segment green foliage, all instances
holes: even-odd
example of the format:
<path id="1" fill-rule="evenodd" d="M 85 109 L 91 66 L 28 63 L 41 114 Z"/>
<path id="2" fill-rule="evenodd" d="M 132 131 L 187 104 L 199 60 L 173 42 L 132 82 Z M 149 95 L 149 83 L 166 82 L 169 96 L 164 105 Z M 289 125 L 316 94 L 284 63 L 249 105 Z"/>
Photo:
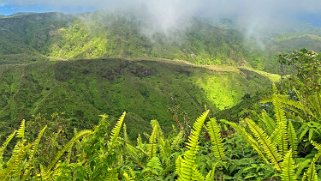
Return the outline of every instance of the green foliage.
<path id="1" fill-rule="evenodd" d="M 274 122 L 264 111 L 261 118 L 257 118 L 259 124 L 251 119 L 246 119 L 245 122 L 235 123 L 224 120 L 219 122 L 212 118 L 206 123 L 207 132 L 203 132 L 203 127 L 210 112 L 206 111 L 195 121 L 185 146 L 181 144 L 183 140 L 183 130 L 175 131 L 167 136 L 164 135 L 159 124 L 155 119 L 151 121 L 151 134 L 147 134 L 147 143 L 139 136 L 135 145 L 127 136 L 127 129 L 124 123 L 125 119 L 125 112 L 120 116 L 119 120 L 110 132 L 109 126 L 108 115 L 102 115 L 99 125 L 92 130 L 77 131 L 72 139 L 59 147 L 56 153 L 46 153 L 41 150 L 42 145 L 41 140 L 47 127 L 43 128 L 32 143 L 28 143 L 28 136 L 24 135 L 25 124 L 23 120 L 18 131 L 19 135 L 15 132 L 9 136 L 1 148 L 2 152 L 7 149 L 7 146 L 15 135 L 18 139 L 9 157 L 3 159 L 0 169 L 0 176 L 2 180 L 19 180 L 40 179 L 68 180 L 72 179 L 81 180 L 175 180 L 175 177 L 179 180 L 252 180 L 256 178 L 260 179 L 295 180 L 299 179 L 308 180 L 318 179 L 317 173 L 319 168 L 315 166 L 319 161 L 321 154 L 321 144 L 312 142 L 317 152 L 311 153 L 313 157 L 312 161 L 308 158 L 298 158 L 300 154 L 294 155 L 292 143 L 296 134 L 294 126 L 288 122 L 287 137 L 287 151 L 285 155 L 282 154 L 281 136 L 274 134 L 282 134 L 276 126 L 271 133 L 267 133 L 261 128 L 267 122 Z M 230 130 L 220 124 L 220 122 L 226 123 L 235 129 L 237 134 L 230 133 L 224 138 L 225 132 Z M 40 159 L 45 154 L 54 154 L 47 164 Z M 283 121 L 287 122 L 287 117 L 275 116 L 275 123 Z M 297 159 L 301 159 L 299 165 L 294 164 Z M 282 106 L 276 109 L 280 115 Z M 206 137 L 208 132 L 210 138 Z M 276 140 L 271 140 L 272 136 Z M 254 148 L 254 153 L 250 148 Z"/>
<path id="2" fill-rule="evenodd" d="M 207 111 L 201 115 L 195 122 L 191 133 L 188 139 L 186 146 L 188 150 L 185 152 L 183 158 L 180 158 L 180 162 L 179 160 L 178 162 L 177 169 L 179 170 L 178 175 L 179 176 L 178 180 L 182 181 L 197 180 L 202 180 L 202 176 L 201 175 L 197 169 L 195 161 L 196 161 L 196 155 L 198 151 L 199 137 L 204 123 L 208 115 L 209 111 Z"/>
<path id="3" fill-rule="evenodd" d="M 220 161 L 222 161 L 223 160 L 225 156 L 224 151 L 222 140 L 220 133 L 221 129 L 219 125 L 215 119 L 211 119 L 207 124 L 207 130 L 209 134 L 213 145 L 212 146 L 212 150 L 214 154 L 215 157 Z"/>
<path id="4" fill-rule="evenodd" d="M 65 62 L 37 63 L 28 65 L 6 66 L 0 66 L 1 75 L 0 80 L 0 118 L 0 135 L 4 137 L 7 134 L 11 133 L 16 126 L 23 118 L 34 123 L 29 129 L 35 133 L 47 124 L 49 128 L 59 129 L 61 126 L 70 139 L 74 127 L 81 129 L 87 129 L 98 123 L 95 116 L 105 112 L 110 112 L 111 122 L 116 122 L 119 112 L 127 111 L 127 127 L 131 127 L 128 137 L 136 138 L 138 134 L 149 129 L 147 121 L 156 118 L 162 121 L 162 128 L 166 131 L 170 130 L 172 125 L 172 117 L 181 122 L 195 119 L 203 110 L 204 106 L 214 112 L 225 107 L 230 107 L 240 102 L 245 94 L 253 95 L 266 89 L 270 86 L 271 82 L 267 79 L 250 72 L 245 74 L 235 71 L 213 71 L 207 67 L 187 66 L 183 63 L 176 63 L 168 61 L 154 61 L 150 60 L 140 61 L 117 59 L 105 59 L 103 60 L 85 60 Z M 56 112 L 61 113 L 57 116 L 52 117 Z M 50 123 L 45 122 L 51 119 Z M 259 91 L 255 87 L 260 87 Z"/>
<path id="5" fill-rule="evenodd" d="M 289 150 L 287 154 L 285 156 L 283 161 L 281 165 L 282 165 L 282 173 L 281 175 L 282 181 L 293 181 L 297 180 L 295 172 L 295 165 L 292 156 L 292 150 Z"/>
<path id="6" fill-rule="evenodd" d="M 57 37 L 56 37 L 49 41 L 52 42 L 49 49 L 49 57 L 53 57 L 59 59 L 64 59 L 85 58 L 92 58 L 103 57 L 107 52 L 107 39 L 102 35 L 94 35 L 94 33 L 91 33 L 89 27 L 88 27 L 80 21 L 77 21 L 70 26 L 71 27 L 63 28 L 59 29 L 57 33 Z"/>

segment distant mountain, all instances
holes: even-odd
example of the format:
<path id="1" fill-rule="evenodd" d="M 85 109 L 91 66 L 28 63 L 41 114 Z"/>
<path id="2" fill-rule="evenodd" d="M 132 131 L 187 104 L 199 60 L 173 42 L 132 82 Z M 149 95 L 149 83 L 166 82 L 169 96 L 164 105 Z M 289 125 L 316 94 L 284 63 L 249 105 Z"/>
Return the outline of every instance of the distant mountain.
<path id="1" fill-rule="evenodd" d="M 159 33 L 148 37 L 141 32 L 141 22 L 137 19 L 122 15 L 104 14 L 85 14 L 77 16 L 67 15 L 56 13 L 44 13 L 40 14 L 20 14 L 0 19 L 0 59 L 1 63 L 10 63 L 29 62 L 50 59 L 70 59 L 87 58 L 110 57 L 127 57 L 131 58 L 148 57 L 153 57 L 186 60 L 198 64 L 223 64 L 236 65 L 251 64 L 254 54 L 246 49 L 243 43 L 243 35 L 239 32 L 232 29 L 221 28 L 215 27 L 206 22 L 195 19 L 192 21 L 192 25 L 183 32 L 175 32 L 169 36 Z"/>
<path id="2" fill-rule="evenodd" d="M 224 19 L 212 24 L 208 20 L 195 19 L 191 21 L 191 25 L 183 31 L 172 32 L 170 35 L 159 33 L 148 34 L 142 30 L 144 26 L 144 22 L 137 18 L 127 15 L 120 14 L 90 13 L 78 15 L 67 15 L 59 13 L 22 13 L 6 17 L 0 19 L 0 63 L 18 63 L 49 60 L 64 60 L 84 58 L 114 57 L 137 58 L 162 58 L 184 60 L 197 64 L 208 64 L 247 65 L 256 68 L 270 71 L 274 71 L 277 63 L 274 56 L 280 52 L 303 48 L 307 48 L 320 51 L 320 35 L 314 33 L 307 36 L 303 34 L 297 33 L 295 37 L 286 37 L 286 35 L 268 35 L 261 40 L 266 45 L 264 49 L 260 47 L 255 39 L 249 43 L 244 43 L 249 41 L 245 39 L 244 34 L 237 30 L 232 20 Z"/>

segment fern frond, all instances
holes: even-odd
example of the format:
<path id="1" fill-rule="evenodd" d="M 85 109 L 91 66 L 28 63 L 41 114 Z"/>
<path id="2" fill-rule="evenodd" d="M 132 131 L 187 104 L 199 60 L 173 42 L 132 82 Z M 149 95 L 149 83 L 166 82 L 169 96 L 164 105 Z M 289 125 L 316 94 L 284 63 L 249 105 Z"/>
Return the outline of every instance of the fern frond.
<path id="1" fill-rule="evenodd" d="M 196 167 L 193 169 L 192 178 L 191 180 L 196 181 L 204 181 L 204 177 Z"/>
<path id="2" fill-rule="evenodd" d="M 7 137 L 6 140 L 2 145 L 0 149 L 0 169 L 2 168 L 4 163 L 3 160 L 3 155 L 8 145 L 14 137 L 16 133 L 16 131 L 15 131 Z"/>
<path id="3" fill-rule="evenodd" d="M 181 174 L 182 166 L 183 158 L 180 156 L 178 156 L 175 161 L 175 172 L 177 175 L 181 175 L 182 173 Z"/>
<path id="4" fill-rule="evenodd" d="M 273 103 L 275 116 L 277 125 L 280 131 L 278 136 L 276 137 L 279 138 L 278 145 L 280 146 L 281 150 L 282 156 L 286 156 L 285 155 L 288 149 L 287 130 L 287 121 L 284 110 L 283 109 L 278 99 L 280 95 L 274 94 L 272 100 Z"/>
<path id="5" fill-rule="evenodd" d="M 123 133 L 124 139 L 126 143 L 130 143 L 130 141 L 127 131 L 127 127 L 125 123 L 123 125 Z"/>
<path id="6" fill-rule="evenodd" d="M 151 134 L 149 138 L 148 150 L 148 154 L 149 158 L 152 158 L 156 156 L 157 148 L 157 138 L 159 130 L 159 126 L 156 122 L 158 121 L 153 120 L 152 119 L 151 124 L 153 127 L 152 133 Z"/>
<path id="7" fill-rule="evenodd" d="M 20 178 L 23 168 L 23 164 L 25 160 L 25 157 L 32 145 L 31 144 L 25 145 L 23 140 L 20 140 L 15 146 L 12 152 L 12 154 L 10 158 L 6 164 L 6 169 L 0 171 L 5 173 L 0 173 L 1 177 L 4 177 L 3 181 L 4 180 L 8 180 L 8 178 Z"/>
<path id="8" fill-rule="evenodd" d="M 125 181 L 134 181 L 134 179 L 130 177 L 128 173 L 126 171 L 125 173 L 124 171 L 123 176 L 125 179 Z"/>
<path id="9" fill-rule="evenodd" d="M 161 157 L 159 157 L 163 160 L 166 160 L 171 161 L 167 158 L 169 158 L 171 154 L 171 148 L 170 141 L 161 136 L 159 136 L 158 140 L 160 152 Z"/>
<path id="10" fill-rule="evenodd" d="M 163 168 L 162 166 L 159 158 L 158 157 L 155 157 L 151 158 L 149 162 L 148 161 L 147 165 L 142 172 L 143 174 L 147 172 L 148 173 L 149 173 L 153 175 L 161 175 L 162 170 L 163 172 Z"/>
<path id="11" fill-rule="evenodd" d="M 34 163 L 34 159 L 36 152 L 37 152 L 40 141 L 43 136 L 45 131 L 47 128 L 47 126 L 45 126 L 39 133 L 35 141 L 33 142 L 30 155 L 29 154 L 29 159 L 26 166 L 25 165 L 25 170 L 26 170 L 23 176 L 23 179 L 21 180 L 27 180 L 30 175 L 31 170 L 35 167 L 33 161 Z"/>
<path id="12" fill-rule="evenodd" d="M 183 133 L 182 129 L 175 137 L 171 144 L 171 149 L 179 148 L 179 145 L 182 141 L 183 142 L 184 131 Z"/>
<path id="13" fill-rule="evenodd" d="M 293 153 L 293 156 L 296 156 L 297 152 L 298 144 L 297 134 L 291 121 L 288 121 L 288 138 L 290 145 L 290 147 Z"/>
<path id="14" fill-rule="evenodd" d="M 212 150 L 214 154 L 215 157 L 220 161 L 221 161 L 225 158 L 224 149 L 220 132 L 221 130 L 220 126 L 214 118 L 211 118 L 209 122 L 207 122 L 207 130 L 210 136 L 212 143 Z"/>
<path id="15" fill-rule="evenodd" d="M 108 143 L 108 152 L 110 152 L 114 147 L 116 143 L 120 132 L 123 124 L 126 113 L 125 111 L 121 116 L 113 129 L 112 128 L 110 139 Z"/>
<path id="16" fill-rule="evenodd" d="M 264 131 L 250 119 L 246 119 L 246 121 L 250 129 L 257 139 L 258 141 L 261 145 L 264 152 L 267 156 L 272 164 L 276 170 L 280 171 L 281 169 L 280 163 L 279 163 L 281 160 L 281 156 L 278 152 L 276 147 L 268 137 Z"/>
<path id="17" fill-rule="evenodd" d="M 303 177 L 302 180 L 303 181 L 307 180 L 308 181 L 318 181 L 318 176 L 316 170 L 315 162 L 312 161 L 307 171 L 305 172 Z"/>
<path id="18" fill-rule="evenodd" d="M 275 123 L 274 119 L 273 119 L 269 116 L 265 110 L 264 109 L 261 115 L 261 120 L 264 124 L 268 133 L 271 134 L 272 134 L 276 127 L 276 123 Z"/>
<path id="19" fill-rule="evenodd" d="M 25 120 L 23 119 L 17 132 L 17 136 L 15 137 L 20 138 L 23 140 L 24 140 L 25 134 Z"/>
<path id="20" fill-rule="evenodd" d="M 188 138 L 187 147 L 188 149 L 193 151 L 197 151 L 199 136 L 201 132 L 203 126 L 208 114 L 209 114 L 209 111 L 206 111 L 197 119 L 193 125 L 193 128 L 189 137 Z"/>
<path id="21" fill-rule="evenodd" d="M 321 157 L 321 144 L 317 143 L 318 142 L 311 141 L 311 143 L 314 147 L 314 148 L 318 150 L 318 151 L 315 155 L 312 162 L 314 162 L 318 161 Z"/>
<path id="22" fill-rule="evenodd" d="M 303 161 L 299 160 L 298 159 L 297 169 L 296 173 L 297 177 L 300 177 L 304 169 L 308 168 L 311 162 L 311 159 L 303 159 Z"/>
<path id="23" fill-rule="evenodd" d="M 292 150 L 290 150 L 285 156 L 283 161 L 281 165 L 282 165 L 282 173 L 281 175 L 282 181 L 293 181 L 297 180 L 295 172 L 295 166 L 292 156 Z"/>
<path id="24" fill-rule="evenodd" d="M 197 171 L 195 160 L 196 162 L 196 156 L 198 149 L 199 137 L 203 126 L 209 112 L 210 111 L 206 111 L 197 119 L 193 125 L 193 128 L 190 135 L 188 139 L 187 145 L 186 145 L 188 149 L 184 154 L 184 156 L 182 160 L 180 172 L 178 179 L 178 181 L 189 181 L 194 179 L 193 174 L 197 174 L 196 169 Z"/>
<path id="25" fill-rule="evenodd" d="M 252 135 L 245 130 L 245 128 L 233 122 L 228 121 L 224 120 L 222 120 L 220 121 L 230 126 L 238 132 L 246 141 L 256 152 L 263 160 L 264 162 L 268 164 L 270 163 L 264 154 L 258 142 L 254 139 Z"/>
<path id="26" fill-rule="evenodd" d="M 137 138 L 137 148 L 143 149 L 145 145 L 144 145 L 141 135 L 139 134 Z"/>
<path id="27" fill-rule="evenodd" d="M 93 131 L 89 130 L 85 130 L 78 132 L 77 135 L 74 136 L 62 149 L 58 152 L 53 160 L 48 166 L 47 171 L 49 171 L 55 166 L 58 161 L 63 155 L 66 151 L 70 149 L 74 144 L 76 142 L 83 137 L 89 135 L 93 133 Z"/>
<path id="28" fill-rule="evenodd" d="M 209 172 L 206 177 L 205 180 L 206 181 L 214 181 L 215 179 L 215 172 L 217 164 L 216 162 L 213 166 L 212 170 L 210 171 Z"/>

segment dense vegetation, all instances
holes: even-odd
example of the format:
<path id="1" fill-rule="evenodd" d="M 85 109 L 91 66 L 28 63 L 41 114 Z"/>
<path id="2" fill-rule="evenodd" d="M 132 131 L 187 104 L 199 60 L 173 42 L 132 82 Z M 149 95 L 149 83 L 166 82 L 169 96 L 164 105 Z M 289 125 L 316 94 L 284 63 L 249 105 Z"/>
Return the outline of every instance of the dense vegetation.
<path id="1" fill-rule="evenodd" d="M 31 119 L 32 114 L 36 116 L 40 113 L 44 117 L 51 119 L 51 113 L 63 113 L 62 117 L 67 117 L 68 121 L 62 119 L 60 124 L 69 125 L 64 127 L 89 128 L 98 123 L 97 115 L 108 112 L 112 120 L 116 120 L 119 113 L 125 110 L 128 112 L 127 118 L 128 124 L 131 128 L 131 135 L 135 135 L 142 130 L 147 130 L 149 126 L 139 126 L 148 124 L 149 120 L 156 118 L 162 120 L 163 128 L 167 130 L 171 127 L 171 120 L 175 117 L 182 119 L 194 120 L 206 107 L 214 113 L 240 103 L 245 95 L 250 97 L 269 89 L 272 81 L 252 71 L 223 66 L 213 66 L 201 67 L 179 62 L 160 60 L 145 60 L 141 61 L 118 59 L 97 59 L 95 60 L 81 60 L 65 62 L 44 62 L 25 65 L 12 65 L 0 66 L 0 111 L 1 135 L 12 131 L 15 126 L 23 119 Z"/>
<path id="2" fill-rule="evenodd" d="M 297 48 L 306 47 L 320 52 L 320 31 L 313 32 L 267 35 L 265 49 L 257 48 L 256 40 L 248 39 L 236 27 L 216 24 L 197 18 L 190 21 L 190 25 L 182 31 L 148 33 L 143 21 L 131 14 L 108 14 L 97 12 L 78 15 L 67 15 L 56 13 L 32 14 L 22 14 L 0 17 L 0 143 L 0 180 L 274 180 L 318 180 L 321 176 L 320 168 L 321 146 L 321 55 L 305 49 L 291 53 L 274 56 L 280 52 L 287 52 Z M 118 120 L 119 114 L 125 111 Z"/>
<path id="3" fill-rule="evenodd" d="M 217 120 L 209 115 L 209 111 L 204 112 L 191 126 L 180 119 L 176 120 L 171 133 L 164 133 L 158 121 L 152 119 L 151 124 L 152 131 L 148 133 L 142 132 L 135 141 L 128 136 L 131 128 L 126 126 L 126 113 L 122 114 L 115 126 L 110 130 L 110 122 L 107 115 L 102 115 L 98 125 L 92 130 L 74 131 L 74 136 L 69 142 L 65 140 L 62 132 L 52 132 L 46 127 L 39 131 L 39 135 L 25 133 L 27 122 L 23 120 L 19 129 L 7 137 L 0 150 L 1 155 L 0 176 L 2 180 L 28 180 L 39 179 L 46 180 L 50 179 L 57 180 L 196 180 L 307 180 L 316 180 L 320 179 L 321 135 L 321 125 L 320 120 L 321 110 L 320 69 L 321 55 L 311 51 L 304 50 L 291 54 L 281 55 L 280 59 L 285 68 L 291 67 L 293 73 L 274 87 L 273 94 L 259 103 L 260 106 L 253 110 L 237 123 L 226 120 Z M 6 147 L 14 143 L 15 147 Z"/>

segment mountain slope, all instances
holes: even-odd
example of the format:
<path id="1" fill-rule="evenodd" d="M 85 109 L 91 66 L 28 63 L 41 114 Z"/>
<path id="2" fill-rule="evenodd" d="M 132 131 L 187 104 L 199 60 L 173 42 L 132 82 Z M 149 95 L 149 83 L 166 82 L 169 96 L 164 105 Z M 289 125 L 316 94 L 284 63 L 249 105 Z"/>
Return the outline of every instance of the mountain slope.
<path id="1" fill-rule="evenodd" d="M 107 14 L 94 13 L 75 16 L 66 15 L 55 13 L 47 13 L 43 14 L 36 14 L 18 15 L 0 19 L 1 31 L 0 45 L 3 51 L 0 51 L 0 59 L 2 63 L 17 63 L 18 61 L 9 62 L 16 55 L 20 58 L 22 62 L 41 60 L 50 58 L 53 59 L 70 59 L 87 58 L 110 57 L 127 57 L 132 58 L 151 57 L 186 60 L 198 64 L 218 64 L 241 65 L 246 64 L 247 60 L 252 58 L 251 54 L 243 44 L 243 35 L 239 32 L 235 30 L 215 27 L 207 22 L 197 19 L 191 20 L 191 25 L 186 30 L 178 31 L 169 34 L 159 33 L 148 33 L 144 32 L 144 24 L 141 20 L 127 15 Z M 21 55 L 29 55 L 21 59 Z"/>
<path id="2" fill-rule="evenodd" d="M 83 60 L 63 62 L 47 62 L 22 65 L 0 65 L 0 92 L 1 102 L 0 117 L 3 127 L 11 127 L 24 118 L 29 118 L 33 114 L 41 113 L 49 116 L 54 112 L 63 113 L 75 119 L 70 122 L 74 127 L 83 128 L 97 123 L 97 115 L 107 113 L 113 116 L 118 116 L 119 112 L 126 110 L 135 121 L 128 122 L 129 126 L 146 125 L 150 119 L 158 118 L 161 124 L 169 129 L 174 122 L 169 121 L 176 117 L 182 121 L 186 118 L 192 119 L 207 107 L 214 112 L 230 107 L 238 103 L 245 94 L 253 95 L 257 92 L 266 90 L 271 84 L 269 80 L 253 72 L 236 69 L 226 70 L 210 69 L 189 64 L 163 60 L 144 60 L 103 59 L 99 60 Z"/>

